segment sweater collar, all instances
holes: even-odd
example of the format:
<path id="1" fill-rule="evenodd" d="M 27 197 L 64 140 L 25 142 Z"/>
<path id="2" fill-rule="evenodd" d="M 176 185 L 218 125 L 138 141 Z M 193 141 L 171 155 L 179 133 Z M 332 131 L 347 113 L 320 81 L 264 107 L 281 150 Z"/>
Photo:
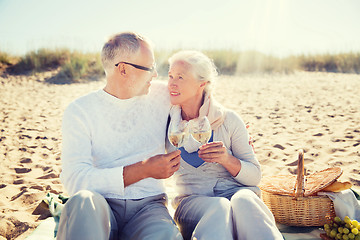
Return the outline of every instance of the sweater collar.
<path id="1" fill-rule="evenodd" d="M 137 101 L 137 100 L 142 98 L 146 96 L 146 95 L 141 96 L 137 96 L 127 99 L 120 99 L 108 93 L 103 89 L 100 89 L 98 92 L 101 98 L 106 99 L 104 100 L 109 101 L 116 104 L 130 104 Z"/>

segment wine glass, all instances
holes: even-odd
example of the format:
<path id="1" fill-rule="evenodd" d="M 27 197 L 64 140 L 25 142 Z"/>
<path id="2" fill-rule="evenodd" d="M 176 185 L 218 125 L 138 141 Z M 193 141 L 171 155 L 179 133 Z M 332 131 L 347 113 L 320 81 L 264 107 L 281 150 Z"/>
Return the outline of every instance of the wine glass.
<path id="1" fill-rule="evenodd" d="M 191 125 L 190 132 L 194 139 L 195 139 L 202 144 L 202 145 L 207 143 L 210 140 L 212 132 L 210 123 L 207 117 L 205 116 L 195 119 L 191 120 Z"/>
<path id="2" fill-rule="evenodd" d="M 185 121 L 181 121 L 177 122 L 175 121 L 170 123 L 168 131 L 168 138 L 170 142 L 174 147 L 178 148 L 182 147 L 185 139 L 187 128 L 187 122 Z"/>

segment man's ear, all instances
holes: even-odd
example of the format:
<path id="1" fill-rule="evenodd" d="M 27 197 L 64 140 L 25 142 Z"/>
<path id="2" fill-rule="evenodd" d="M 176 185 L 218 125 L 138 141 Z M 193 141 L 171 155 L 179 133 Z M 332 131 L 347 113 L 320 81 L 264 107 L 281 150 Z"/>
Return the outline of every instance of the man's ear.
<path id="1" fill-rule="evenodd" d="M 126 64 L 119 64 L 118 69 L 118 70 L 122 76 L 123 75 L 126 74 L 125 65 Z"/>

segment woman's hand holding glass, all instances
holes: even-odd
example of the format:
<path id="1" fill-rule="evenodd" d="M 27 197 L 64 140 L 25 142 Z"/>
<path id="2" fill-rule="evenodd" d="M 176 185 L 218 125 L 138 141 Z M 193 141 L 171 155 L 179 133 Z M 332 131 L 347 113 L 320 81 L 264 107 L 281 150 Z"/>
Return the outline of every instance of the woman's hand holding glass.
<path id="1" fill-rule="evenodd" d="M 224 142 L 218 141 L 217 142 L 213 142 L 202 145 L 199 149 L 198 153 L 199 157 L 203 159 L 205 162 L 209 162 L 218 163 L 222 165 L 226 164 L 232 155 L 229 154 L 226 148 L 223 143 Z"/>
<path id="2" fill-rule="evenodd" d="M 229 153 L 221 140 L 216 142 L 212 142 L 204 145 L 200 147 L 198 153 L 199 157 L 205 161 L 205 162 L 209 162 L 221 164 L 223 167 L 227 169 L 232 176 L 237 176 L 239 173 L 241 169 L 241 162 L 235 157 Z"/>

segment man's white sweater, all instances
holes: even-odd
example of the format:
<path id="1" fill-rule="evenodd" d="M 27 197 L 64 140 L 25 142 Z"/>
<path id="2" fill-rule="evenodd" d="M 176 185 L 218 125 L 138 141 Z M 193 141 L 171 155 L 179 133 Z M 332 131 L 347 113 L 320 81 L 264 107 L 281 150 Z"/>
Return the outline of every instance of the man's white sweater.
<path id="1" fill-rule="evenodd" d="M 123 167 L 141 161 L 158 154 L 163 154 L 165 150 L 165 130 L 170 107 L 170 103 L 166 85 L 159 82 L 152 82 L 149 94 L 124 100 L 119 99 L 107 93 L 103 90 L 98 90 L 80 98 L 71 103 L 64 112 L 62 127 L 62 167 L 61 180 L 69 194 L 73 195 L 80 190 L 85 189 L 97 192 L 108 198 L 131 199 L 137 199 L 164 193 L 163 181 L 151 178 L 147 178 L 124 188 L 123 173 Z"/>

